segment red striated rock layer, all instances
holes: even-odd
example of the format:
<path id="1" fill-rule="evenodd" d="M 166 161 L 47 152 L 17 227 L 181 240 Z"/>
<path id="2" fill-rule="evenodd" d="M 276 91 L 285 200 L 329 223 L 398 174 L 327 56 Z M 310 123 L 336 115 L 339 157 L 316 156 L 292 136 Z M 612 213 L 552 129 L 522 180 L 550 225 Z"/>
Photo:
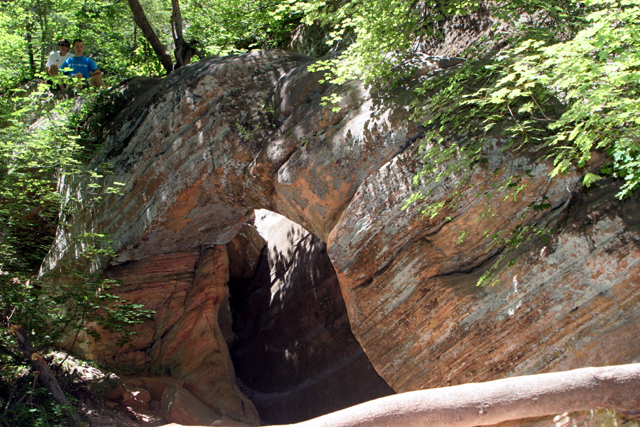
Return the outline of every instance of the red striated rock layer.
<path id="1" fill-rule="evenodd" d="M 612 196 L 616 188 L 610 184 L 587 195 L 574 194 L 575 204 L 563 216 L 558 233 L 546 244 L 540 243 L 518 254 L 521 261 L 499 276 L 500 282 L 494 287 L 478 288 L 476 282 L 483 270 L 433 272 L 446 265 L 432 249 L 438 238 L 428 237 L 404 248 L 387 269 L 368 282 L 347 290 L 354 333 L 360 338 L 371 360 L 386 362 L 373 365 L 397 392 L 493 379 L 508 376 L 570 369 L 574 367 L 636 362 L 640 353 L 640 346 L 635 338 L 639 317 L 640 298 L 639 277 L 640 252 L 637 243 L 637 199 L 618 203 Z"/>
<path id="2" fill-rule="evenodd" d="M 161 255 L 138 261 L 126 263 L 110 269 L 106 272 L 110 278 L 118 281 L 120 285 L 112 291 L 125 299 L 138 304 L 144 304 L 145 308 L 156 311 L 152 321 L 132 326 L 137 335 L 131 346 L 113 346 L 117 338 L 106 331 L 100 331 L 102 339 L 91 344 L 86 350 L 89 356 L 102 363 L 128 369 L 143 371 L 150 369 L 151 363 L 146 354 L 157 337 L 164 335 L 181 316 L 184 310 L 184 303 L 187 291 L 192 285 L 199 252 L 187 252 Z"/>
<path id="3" fill-rule="evenodd" d="M 164 376 L 181 380 L 179 391 L 173 390 L 170 402 L 178 395 L 184 403 L 186 393 L 179 393 L 184 386 L 189 396 L 199 399 L 218 415 L 211 423 L 226 413 L 249 422 L 256 422 L 258 415 L 253 406 L 238 390 L 226 342 L 218 321 L 220 307 L 228 296 L 229 266 L 226 246 L 219 245 L 212 248 L 203 248 L 200 253 L 182 253 L 158 256 L 117 266 L 108 270 L 108 275 L 122 284 L 115 291 L 121 297 L 156 311 L 151 320 L 134 326 L 136 333 L 132 346 L 118 346 L 114 344 L 118 337 L 101 330 L 102 339 L 87 347 L 88 355 L 101 362 L 119 369 L 127 369 L 136 372 L 149 372 L 159 376 L 156 382 L 165 384 Z M 151 394 L 158 403 L 162 400 L 166 385 L 162 385 L 159 391 Z M 184 420 L 175 409 L 166 415 L 173 421 Z M 154 385 L 153 379 L 147 379 L 141 387 L 147 389 L 147 383 Z"/>

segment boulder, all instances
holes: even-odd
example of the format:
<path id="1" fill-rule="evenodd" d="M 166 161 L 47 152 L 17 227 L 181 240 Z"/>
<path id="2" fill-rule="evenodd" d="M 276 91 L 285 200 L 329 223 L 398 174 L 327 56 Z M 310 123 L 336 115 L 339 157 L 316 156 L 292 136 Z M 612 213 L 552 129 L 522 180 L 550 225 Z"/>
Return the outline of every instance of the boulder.
<path id="1" fill-rule="evenodd" d="M 133 388 L 143 388 L 149 392 L 152 400 L 160 402 L 165 391 L 169 386 L 174 385 L 182 387 L 185 385 L 184 381 L 169 377 L 134 377 L 126 379 L 126 383 Z"/>
<path id="2" fill-rule="evenodd" d="M 142 388 L 135 388 L 128 391 L 127 396 L 123 402 L 123 404 L 137 410 L 146 411 L 150 409 L 151 395 L 146 389 Z"/>
<path id="3" fill-rule="evenodd" d="M 161 405 L 164 417 L 168 422 L 176 423 L 184 425 L 210 425 L 222 416 L 206 406 L 198 399 L 186 389 L 175 384 L 173 384 L 167 387 L 162 397 Z"/>

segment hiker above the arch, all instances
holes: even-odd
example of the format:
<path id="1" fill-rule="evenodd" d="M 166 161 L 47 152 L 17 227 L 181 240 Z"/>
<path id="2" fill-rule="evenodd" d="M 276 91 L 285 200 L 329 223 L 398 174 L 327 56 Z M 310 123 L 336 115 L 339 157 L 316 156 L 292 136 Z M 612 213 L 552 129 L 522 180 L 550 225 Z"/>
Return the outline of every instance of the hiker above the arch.
<path id="1" fill-rule="evenodd" d="M 102 73 L 98 68 L 94 61 L 84 55 L 84 42 L 80 39 L 76 39 L 73 43 L 74 56 L 68 59 L 63 63 L 62 68 L 63 72 L 76 78 L 80 78 L 91 79 L 91 84 L 96 87 L 106 87 L 102 79 Z"/>

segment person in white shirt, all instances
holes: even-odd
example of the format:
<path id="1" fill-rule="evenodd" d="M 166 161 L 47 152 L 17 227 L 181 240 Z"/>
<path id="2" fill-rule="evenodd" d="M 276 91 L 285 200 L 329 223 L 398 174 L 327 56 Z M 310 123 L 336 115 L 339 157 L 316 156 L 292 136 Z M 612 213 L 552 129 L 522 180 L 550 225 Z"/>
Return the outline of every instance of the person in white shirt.
<path id="1" fill-rule="evenodd" d="M 66 39 L 61 39 L 58 43 L 59 52 L 51 52 L 51 53 L 46 63 L 47 72 L 49 76 L 53 76 L 57 75 L 62 65 L 66 59 L 73 57 L 73 55 L 69 52 L 70 48 L 70 42 Z"/>

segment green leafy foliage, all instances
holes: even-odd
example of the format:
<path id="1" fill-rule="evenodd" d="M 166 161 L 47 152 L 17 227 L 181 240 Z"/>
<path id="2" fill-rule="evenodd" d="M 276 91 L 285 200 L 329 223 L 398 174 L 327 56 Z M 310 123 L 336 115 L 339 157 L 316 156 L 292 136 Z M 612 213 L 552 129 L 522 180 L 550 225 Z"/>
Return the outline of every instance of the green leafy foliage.
<path id="1" fill-rule="evenodd" d="M 577 8 L 582 4 L 583 20 L 569 40 L 535 40 L 531 38 L 521 41 L 505 53 L 512 59 L 503 66 L 495 86 L 485 92 L 488 99 L 497 105 L 510 106 L 520 100 L 522 118 L 517 122 L 526 125 L 533 120 L 543 122 L 548 133 L 539 141 L 554 160 L 555 168 L 551 174 L 564 173 L 570 165 L 583 166 L 588 163 L 594 150 L 605 152 L 611 156 L 613 175 L 626 179 L 618 195 L 622 199 L 639 186 L 638 168 L 640 111 L 637 101 L 639 96 L 640 58 L 639 22 L 640 8 L 635 2 L 609 2 L 597 0 L 573 5 Z M 537 99 L 537 93 L 543 90 L 560 104 L 562 111 L 558 115 L 549 99 Z M 584 183 L 588 186 L 597 180 L 596 174 L 586 174 Z"/>
<path id="2" fill-rule="evenodd" d="M 42 84 L 28 96 L 15 96 L 6 101 L 0 136 L 0 403 L 12 425 L 59 425 L 64 422 L 65 409 L 48 401 L 43 403 L 40 387 L 35 382 L 28 393 L 21 386 L 30 374 L 28 362 L 19 350 L 9 329 L 9 325 L 19 325 L 27 332 L 36 352 L 45 352 L 65 342 L 70 347 L 87 334 L 99 339 L 94 325 L 119 336 L 121 345 L 128 344 L 133 333 L 131 325 L 144 321 L 152 314 L 141 305 L 122 300 L 111 291 L 118 283 L 92 276 L 70 264 L 46 275 L 37 275 L 38 270 L 53 241 L 57 229 L 67 227 L 66 221 L 73 218 L 72 212 L 65 212 L 71 194 L 60 194 L 59 182 L 72 176 L 83 176 L 90 181 L 99 181 L 109 167 L 90 168 L 83 162 L 98 145 L 98 140 L 87 137 L 100 132 L 100 127 L 91 119 L 107 120 L 117 108 L 118 97 L 91 88 L 83 94 L 85 102 L 81 108 L 72 100 L 52 101 L 48 85 Z M 89 260 L 113 256 L 108 237 L 97 232 L 80 236 L 83 256 Z M 100 200 L 105 192 L 118 194 L 121 182 L 110 188 L 96 186 L 81 202 L 90 206 Z M 22 402 L 15 400 L 14 396 L 21 396 Z"/>
<path id="3" fill-rule="evenodd" d="M 34 77 L 45 71 L 44 65 L 50 53 L 56 50 L 57 39 L 66 38 L 70 40 L 77 38 L 83 39 L 87 48 L 85 54 L 95 60 L 106 76 L 117 76 L 118 80 L 137 75 L 161 75 L 165 72 L 156 55 L 133 21 L 133 17 L 127 1 L 99 0 L 89 2 L 78 0 L 18 0 L 10 2 L 0 2 L 0 35 L 5 43 L 0 48 L 0 88 L 13 87 Z M 277 48 L 287 48 L 293 31 L 299 23 L 302 16 L 298 13 L 277 13 L 278 7 L 285 1 L 255 0 L 249 2 L 234 0 L 180 0 L 183 20 L 184 36 L 187 41 L 206 55 L 225 55 L 244 52 L 254 49 Z M 170 51 L 174 49 L 171 31 L 171 2 L 167 0 L 141 0 L 141 4 L 161 43 Z"/>
<path id="4" fill-rule="evenodd" d="M 246 2 L 240 2 L 236 0 L 219 0 L 214 2 L 205 0 L 184 0 L 181 4 L 186 25 L 186 38 L 197 41 L 199 46 L 206 54 L 219 56 L 245 52 L 253 49 L 286 48 L 292 32 L 300 21 L 300 15 L 293 13 L 276 13 L 280 2 L 269 0 L 257 0 Z"/>
<path id="5" fill-rule="evenodd" d="M 639 39 L 640 6 L 632 0 L 614 2 L 606 0 L 518 1 L 493 6 L 491 13 L 503 22 L 503 29 L 495 34 L 491 40 L 483 40 L 467 52 L 466 63 L 447 77 L 429 80 L 416 93 L 426 101 L 415 100 L 416 117 L 429 116 L 424 123 L 430 131 L 425 139 L 430 145 L 448 130 L 463 128 L 457 133 L 465 139 L 458 144 L 459 158 L 468 166 L 482 160 L 478 153 L 486 135 L 491 131 L 498 131 L 513 139 L 513 143 L 521 147 L 533 144 L 555 160 L 554 174 L 565 172 L 570 165 L 585 166 L 594 150 L 606 152 L 611 158 L 610 173 L 626 180 L 618 196 L 623 198 L 638 187 L 638 124 L 640 113 L 637 101 L 640 58 Z M 323 0 L 282 3 L 278 12 L 299 13 L 306 24 L 319 23 L 333 29 L 328 43 L 337 49 L 347 47 L 332 58 L 315 63 L 311 70 L 326 72 L 330 82 L 341 83 L 350 78 L 363 78 L 368 84 L 377 79 L 389 80 L 403 73 L 402 60 L 410 54 L 412 39 L 422 35 L 438 35 L 439 22 L 455 14 L 465 14 L 478 9 L 480 3 L 456 1 L 414 3 L 400 0 L 334 2 Z M 441 155 L 425 167 L 423 174 L 433 172 L 433 164 L 441 164 L 443 160 Z M 585 184 L 590 185 L 597 180 L 595 172 L 585 176 Z"/>
<path id="6" fill-rule="evenodd" d="M 21 33 L 12 27 L 14 17 L 7 13 L 0 13 L 0 40 L 4 41 L 0 45 L 0 87 L 4 88 L 10 86 L 13 82 L 20 81 L 26 78 L 30 75 L 30 69 L 28 59 L 23 55 L 16 55 L 16 52 L 24 52 L 26 49 L 25 39 Z M 16 5 L 16 10 L 20 7 Z"/>
<path id="7" fill-rule="evenodd" d="M 57 171 L 60 167 L 74 172 L 79 165 L 76 155 L 79 148 L 76 140 L 69 135 L 64 127 L 54 125 L 57 119 L 64 120 L 65 115 L 59 108 L 46 112 L 50 120 L 49 125 L 43 125 L 36 130 L 37 124 L 24 121 L 24 117 L 34 115 L 33 104 L 42 101 L 42 92 L 35 92 L 29 100 L 14 98 L 15 109 L 5 116 L 6 126 L 0 130 L 0 223 L 0 271 L 32 271 L 38 267 L 41 260 L 48 250 L 56 227 L 60 198 L 55 189 L 57 185 Z"/>
<path id="8" fill-rule="evenodd" d="M 304 16 L 303 20 L 308 26 L 317 23 L 331 29 L 327 42 L 333 52 L 332 58 L 315 63 L 310 69 L 314 71 L 324 71 L 331 76 L 331 81 L 338 84 L 353 78 L 362 78 L 368 83 L 370 77 L 383 78 L 393 75 L 393 68 L 400 60 L 411 44 L 411 35 L 415 29 L 418 17 L 410 12 L 411 3 L 403 0 L 384 0 L 375 2 L 360 0 L 339 3 L 322 0 L 283 3 L 280 7 L 280 12 L 298 13 Z M 336 50 L 346 48 L 340 54 Z"/>
<path id="9" fill-rule="evenodd" d="M 0 403 L 4 409 L 0 419 L 0 427 L 26 426 L 43 427 L 68 425 L 68 421 L 65 415 L 67 411 L 66 407 L 53 401 L 50 397 L 46 388 L 39 384 L 38 376 L 30 372 L 21 372 L 17 375 L 13 373 L 7 373 L 7 368 L 0 368 L 0 376 L 4 379 L 0 383 Z M 66 371 L 61 378 L 69 377 Z"/>
<path id="10" fill-rule="evenodd" d="M 330 46 L 331 58 L 316 62 L 309 68 L 313 71 L 324 71 L 331 82 L 339 84 L 349 79 L 358 78 L 369 84 L 375 81 L 390 82 L 411 74 L 412 68 L 404 61 L 411 56 L 413 43 L 417 38 L 425 36 L 440 36 L 439 25 L 445 17 L 477 10 L 481 2 L 472 0 L 459 0 L 412 2 L 404 0 L 384 0 L 380 1 L 356 0 L 343 2 L 320 0 L 282 2 L 278 10 L 302 15 L 302 21 L 308 25 L 318 24 L 326 28 L 329 33 L 326 43 Z"/>
<path id="11" fill-rule="evenodd" d="M 87 47 L 87 56 L 91 56 L 105 74 L 121 78 L 139 75 L 162 75 L 163 70 L 150 46 L 135 27 L 130 9 L 126 1 L 98 0 L 93 2 L 72 3 L 66 11 L 66 20 L 65 27 L 67 31 L 65 37 L 71 39 L 80 38 L 84 40 Z M 150 19 L 165 30 L 159 33 L 164 36 L 164 40 L 167 44 L 171 40 L 167 30 L 159 25 L 163 24 L 167 29 L 169 24 L 170 8 L 160 8 L 166 2 L 149 2 L 148 8 L 150 12 Z"/>
<path id="12" fill-rule="evenodd" d="M 0 88 L 12 86 L 33 78 L 43 72 L 46 61 L 50 53 L 56 49 L 57 41 L 62 38 L 72 39 L 79 38 L 84 40 L 87 47 L 86 54 L 96 61 L 99 67 L 109 75 L 130 76 L 128 75 L 151 74 L 157 71 L 157 60 L 144 41 L 135 36 L 135 31 L 131 14 L 126 2 L 115 2 L 111 0 L 99 0 L 91 2 L 85 2 L 77 0 L 20 0 L 13 2 L 0 2 L 0 33 L 5 43 L 0 48 Z"/>
<path id="13" fill-rule="evenodd" d="M 625 198 L 640 185 L 638 124 L 640 115 L 638 76 L 640 63 L 640 7 L 634 2 L 613 2 L 594 0 L 585 2 L 572 1 L 556 3 L 542 1 L 531 3 L 512 2 L 492 11 L 510 25 L 509 30 L 493 40 L 482 40 L 468 52 L 467 61 L 457 69 L 447 74 L 430 78 L 416 91 L 419 97 L 414 103 L 414 118 L 422 121 L 427 129 L 423 143 L 424 167 L 415 179 L 415 184 L 436 183 L 443 179 L 457 178 L 457 193 L 466 187 L 469 171 L 486 163 L 483 151 L 496 135 L 502 135 L 508 143 L 504 148 L 534 150 L 553 161 L 552 176 L 564 173 L 571 167 L 585 168 L 583 182 L 586 187 L 596 184 L 603 173 L 624 179 L 617 197 Z M 508 256 L 530 237 L 541 237 L 547 228 L 521 225 L 501 236 L 491 236 L 491 250 L 503 251 L 497 261 L 481 279 L 479 284 L 492 283 L 496 274 L 507 266 Z M 453 195 L 447 201 L 424 205 L 420 208 L 431 218 L 453 207 L 456 199 Z M 607 155 L 610 161 L 598 171 L 587 169 L 593 153 L 598 151 Z M 506 196 L 516 198 L 520 189 L 515 176 L 494 192 L 512 188 Z M 409 199 L 406 205 L 429 199 L 429 195 L 418 192 Z M 541 201 L 529 207 L 534 213 L 549 205 Z"/>

